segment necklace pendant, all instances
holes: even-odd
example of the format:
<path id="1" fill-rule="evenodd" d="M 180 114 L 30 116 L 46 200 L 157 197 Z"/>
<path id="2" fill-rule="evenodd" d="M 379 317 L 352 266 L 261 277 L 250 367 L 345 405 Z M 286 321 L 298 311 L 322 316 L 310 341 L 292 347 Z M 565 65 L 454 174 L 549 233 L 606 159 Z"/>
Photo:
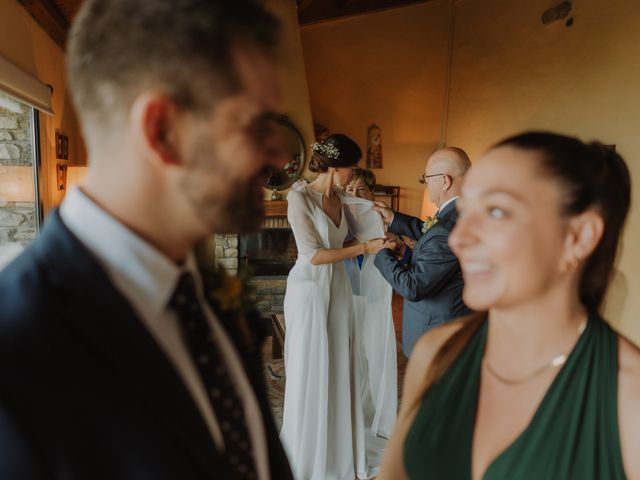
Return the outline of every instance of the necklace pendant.
<path id="1" fill-rule="evenodd" d="M 556 357 L 551 360 L 550 365 L 552 367 L 557 367 L 564 364 L 565 363 L 567 359 L 567 355 L 561 355 L 557 357 Z"/>
<path id="2" fill-rule="evenodd" d="M 542 373 L 548 369 L 560 367 L 568 360 L 568 354 L 562 354 L 553 358 L 546 364 L 535 370 L 529 374 L 519 379 L 510 379 L 505 377 L 500 374 L 491 366 L 489 362 L 485 359 L 483 363 L 487 371 L 495 378 L 501 382 L 508 385 L 516 385 L 524 383 Z M 578 340 L 585 330 L 587 325 L 587 319 L 585 319 L 578 328 Z"/>

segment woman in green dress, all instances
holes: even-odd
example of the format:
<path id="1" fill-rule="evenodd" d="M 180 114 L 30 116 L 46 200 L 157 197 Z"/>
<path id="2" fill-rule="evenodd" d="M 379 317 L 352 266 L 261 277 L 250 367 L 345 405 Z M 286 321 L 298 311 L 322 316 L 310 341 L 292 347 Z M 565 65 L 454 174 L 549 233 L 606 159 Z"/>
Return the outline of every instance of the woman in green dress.
<path id="1" fill-rule="evenodd" d="M 406 373 L 402 406 L 395 431 L 387 449 L 380 478 L 385 480 L 416 479 L 477 480 L 524 479 L 640 479 L 640 350 L 623 336 L 613 331 L 598 314 L 610 280 L 618 244 L 630 203 L 630 175 L 622 157 L 604 146 L 548 133 L 530 132 L 509 138 L 491 149 L 470 171 L 457 204 L 461 215 L 449 241 L 461 264 L 465 279 L 464 302 L 479 313 L 429 332 L 417 343 Z"/>

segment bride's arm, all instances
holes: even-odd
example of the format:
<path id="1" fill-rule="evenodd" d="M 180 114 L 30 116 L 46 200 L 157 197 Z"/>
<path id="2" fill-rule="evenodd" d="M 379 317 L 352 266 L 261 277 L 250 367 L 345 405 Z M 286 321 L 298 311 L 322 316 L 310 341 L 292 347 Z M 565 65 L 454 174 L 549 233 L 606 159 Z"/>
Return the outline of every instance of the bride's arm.
<path id="1" fill-rule="evenodd" d="M 324 248 L 315 224 L 312 210 L 307 203 L 302 193 L 298 191 L 291 191 L 288 195 L 288 219 L 294 235 L 299 254 L 311 258 L 310 263 L 315 266 L 334 263 L 366 253 L 376 253 L 383 247 L 384 239 L 375 239 L 362 243 L 356 240 L 354 244 L 334 249 Z"/>
<path id="2" fill-rule="evenodd" d="M 383 247 L 384 239 L 374 239 L 363 243 L 358 242 L 352 245 L 341 248 L 329 249 L 322 248 L 317 250 L 310 263 L 315 266 L 336 263 L 363 254 L 376 253 Z"/>

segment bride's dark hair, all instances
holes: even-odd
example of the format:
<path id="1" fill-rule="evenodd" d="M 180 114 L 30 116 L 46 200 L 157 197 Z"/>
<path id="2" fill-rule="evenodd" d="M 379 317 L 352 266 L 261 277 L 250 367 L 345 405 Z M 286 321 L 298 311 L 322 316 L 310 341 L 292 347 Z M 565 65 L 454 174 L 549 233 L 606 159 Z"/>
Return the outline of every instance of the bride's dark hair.
<path id="1" fill-rule="evenodd" d="M 313 172 L 320 173 L 326 172 L 331 167 L 348 167 L 356 165 L 362 157 L 362 152 L 358 145 L 350 138 L 343 134 L 332 134 L 324 140 L 314 143 L 312 147 L 312 157 L 309 166 L 309 170 Z"/>

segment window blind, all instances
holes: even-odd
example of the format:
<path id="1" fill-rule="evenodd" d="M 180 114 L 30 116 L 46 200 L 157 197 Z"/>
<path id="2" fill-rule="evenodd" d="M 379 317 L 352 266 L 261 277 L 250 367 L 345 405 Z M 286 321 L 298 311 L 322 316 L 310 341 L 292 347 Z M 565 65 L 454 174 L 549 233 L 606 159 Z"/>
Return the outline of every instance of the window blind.
<path id="1" fill-rule="evenodd" d="M 43 83 L 4 58 L 0 55 L 0 90 L 9 96 L 47 114 L 53 114 L 51 98 L 52 96 L 52 88 L 48 85 Z"/>

